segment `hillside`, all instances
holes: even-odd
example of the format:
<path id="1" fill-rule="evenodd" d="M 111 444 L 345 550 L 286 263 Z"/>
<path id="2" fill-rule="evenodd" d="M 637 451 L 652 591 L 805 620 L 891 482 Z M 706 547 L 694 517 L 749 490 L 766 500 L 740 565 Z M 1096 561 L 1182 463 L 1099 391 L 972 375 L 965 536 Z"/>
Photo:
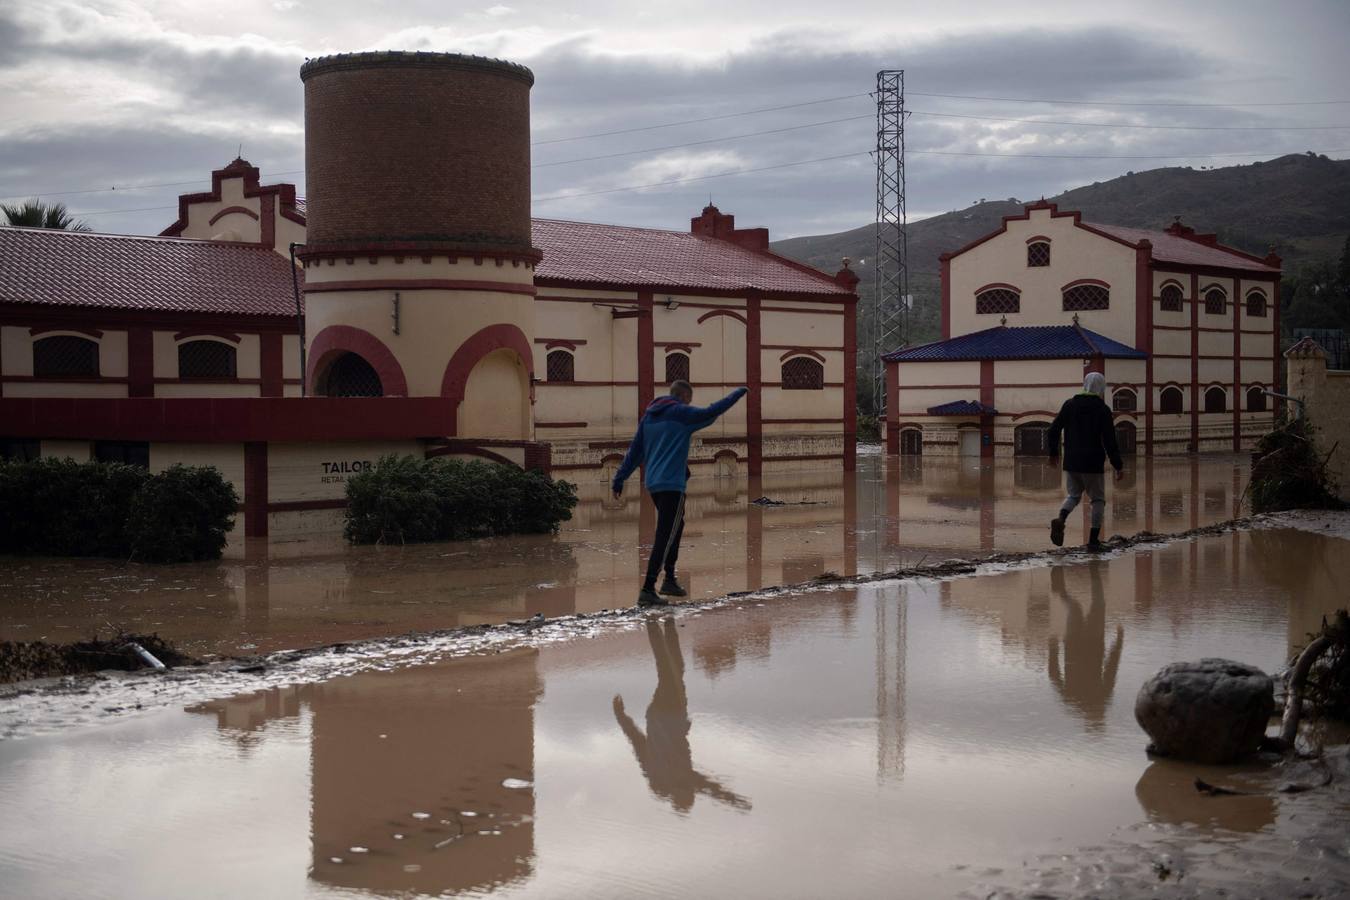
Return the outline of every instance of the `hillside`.
<path id="1" fill-rule="evenodd" d="M 1136 227 L 1163 229 L 1177 217 L 1197 230 L 1217 232 L 1221 242 L 1262 256 L 1273 247 L 1285 260 L 1285 272 L 1295 272 L 1301 264 L 1336 259 L 1350 231 L 1350 161 L 1302 154 L 1247 165 L 1203 170 L 1173 167 L 1134 173 L 1073 189 L 1048 199 L 1065 209 L 1081 211 L 1085 220 Z M 934 339 L 939 333 L 939 256 L 998 228 L 1003 216 L 1022 212 L 1022 203 L 1012 200 L 986 202 L 910 224 L 908 230 L 911 291 L 914 297 L 911 340 L 917 342 Z M 860 346 L 867 346 L 871 290 L 870 261 L 875 251 L 875 228 L 870 224 L 850 231 L 778 241 L 770 245 L 774 251 L 833 273 L 844 255 L 852 258 L 862 280 L 859 286 L 864 302 L 859 316 Z"/>

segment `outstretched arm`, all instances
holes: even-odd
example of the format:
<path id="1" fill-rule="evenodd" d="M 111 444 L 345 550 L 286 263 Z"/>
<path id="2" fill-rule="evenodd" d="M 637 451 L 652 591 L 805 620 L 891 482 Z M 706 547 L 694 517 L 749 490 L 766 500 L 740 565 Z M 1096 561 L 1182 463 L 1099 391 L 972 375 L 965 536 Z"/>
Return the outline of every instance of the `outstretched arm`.
<path id="1" fill-rule="evenodd" d="M 634 470 L 644 459 L 645 451 L 642 422 L 639 421 L 637 430 L 626 454 L 614 476 L 612 486 L 613 493 L 617 496 L 621 494 L 624 483 Z"/>
<path id="2" fill-rule="evenodd" d="M 742 397 L 749 392 L 744 386 L 735 389 L 725 397 L 706 407 L 697 407 L 689 406 L 682 409 L 681 414 L 682 421 L 691 426 L 696 430 L 709 426 L 719 417 L 733 406 Z"/>

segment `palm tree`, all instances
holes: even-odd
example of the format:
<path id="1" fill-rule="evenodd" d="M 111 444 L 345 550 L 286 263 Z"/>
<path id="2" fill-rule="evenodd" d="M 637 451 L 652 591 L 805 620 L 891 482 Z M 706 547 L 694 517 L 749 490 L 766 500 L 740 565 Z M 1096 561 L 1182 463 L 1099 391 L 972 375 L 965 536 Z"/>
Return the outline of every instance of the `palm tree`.
<path id="1" fill-rule="evenodd" d="M 38 198 L 16 205 L 0 204 L 0 209 L 10 226 L 46 228 L 82 232 L 87 232 L 92 230 L 85 222 L 75 220 L 70 214 L 66 206 L 61 203 L 44 204 Z"/>

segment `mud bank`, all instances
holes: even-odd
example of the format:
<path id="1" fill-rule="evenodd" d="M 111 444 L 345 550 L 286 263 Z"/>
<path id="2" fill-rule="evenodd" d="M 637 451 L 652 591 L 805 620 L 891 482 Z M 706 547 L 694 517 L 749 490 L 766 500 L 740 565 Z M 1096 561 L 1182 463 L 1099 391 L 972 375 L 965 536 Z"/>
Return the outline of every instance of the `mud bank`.
<path id="1" fill-rule="evenodd" d="M 108 639 L 92 638 L 67 644 L 55 644 L 43 641 L 25 642 L 0 641 L 0 684 L 19 682 L 52 677 L 98 673 L 102 671 L 136 671 L 156 666 L 138 651 L 147 653 L 165 666 L 201 665 L 202 661 L 184 654 L 155 634 L 149 635 L 118 633 Z"/>

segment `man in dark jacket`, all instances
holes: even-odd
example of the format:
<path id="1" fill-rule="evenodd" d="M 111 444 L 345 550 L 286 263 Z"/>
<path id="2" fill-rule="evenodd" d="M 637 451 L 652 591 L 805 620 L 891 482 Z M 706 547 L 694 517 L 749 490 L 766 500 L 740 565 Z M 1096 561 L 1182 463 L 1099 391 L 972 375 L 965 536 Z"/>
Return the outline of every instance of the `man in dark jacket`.
<path id="1" fill-rule="evenodd" d="M 687 381 L 679 380 L 672 383 L 669 396 L 657 398 L 647 408 L 627 453 L 613 479 L 612 488 L 615 498 L 620 497 L 626 480 L 638 465 L 645 465 L 645 485 L 658 511 L 658 522 L 644 583 L 637 602 L 639 606 L 659 606 L 667 603 L 661 595 L 686 597 L 687 593 L 678 583 L 675 572 L 683 526 L 685 494 L 689 472 L 687 466 L 690 439 L 693 433 L 712 424 L 748 392 L 745 387 L 738 388 L 722 399 L 704 408 L 691 406 L 692 388 Z M 665 576 L 658 595 L 655 581 L 663 568 Z"/>
<path id="2" fill-rule="evenodd" d="M 1087 548 L 1096 550 L 1101 548 L 1100 535 L 1105 509 L 1104 465 L 1108 456 L 1115 471 L 1115 481 L 1123 477 L 1123 464 L 1117 442 L 1111 411 L 1105 402 L 1106 380 L 1101 373 L 1093 372 L 1086 375 L 1083 391 L 1066 401 L 1050 427 L 1047 440 L 1048 454 L 1053 461 L 1059 457 L 1061 434 L 1064 438 L 1063 468 L 1066 475 L 1067 496 L 1058 515 L 1051 523 L 1051 540 L 1057 547 L 1063 544 L 1066 518 L 1079 503 L 1084 492 L 1088 493 L 1091 504 L 1091 528 Z"/>

